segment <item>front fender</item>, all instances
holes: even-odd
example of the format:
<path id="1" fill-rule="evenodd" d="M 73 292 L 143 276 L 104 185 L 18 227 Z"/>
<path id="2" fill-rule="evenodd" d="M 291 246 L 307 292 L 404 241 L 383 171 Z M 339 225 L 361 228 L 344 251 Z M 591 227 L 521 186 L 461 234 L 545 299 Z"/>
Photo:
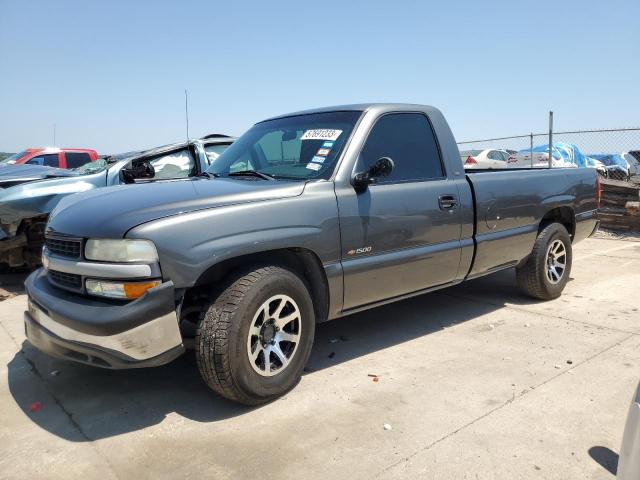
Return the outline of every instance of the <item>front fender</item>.
<path id="1" fill-rule="evenodd" d="M 127 232 L 126 237 L 148 239 L 154 242 L 158 251 L 163 277 L 172 280 L 178 289 L 192 287 L 201 275 L 215 264 L 233 258 L 271 250 L 301 248 L 315 253 L 324 266 L 340 261 L 340 239 L 337 204 L 331 183 L 316 185 L 300 196 L 207 209 L 163 218 L 140 225 Z"/>

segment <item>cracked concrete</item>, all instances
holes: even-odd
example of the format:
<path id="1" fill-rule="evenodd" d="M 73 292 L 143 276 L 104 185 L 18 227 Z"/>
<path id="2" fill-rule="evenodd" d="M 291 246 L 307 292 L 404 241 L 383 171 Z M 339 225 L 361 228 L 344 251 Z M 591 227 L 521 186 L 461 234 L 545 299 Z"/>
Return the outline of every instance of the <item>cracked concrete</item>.
<path id="1" fill-rule="evenodd" d="M 614 478 L 588 452 L 598 446 L 618 451 L 629 401 L 640 376 L 640 304 L 637 298 L 640 281 L 640 243 L 616 240 L 590 239 L 576 246 L 572 279 L 562 297 L 552 302 L 532 302 L 518 293 L 511 270 L 449 289 L 318 326 L 314 352 L 300 385 L 285 397 L 261 408 L 249 409 L 226 402 L 207 390 L 200 380 L 191 354 L 166 366 L 146 370 L 113 372 L 49 359 L 24 342 L 22 315 L 26 300 L 21 294 L 0 303 L 0 478 L 166 478 L 200 476 L 215 478 L 359 478 L 600 479 Z M 35 401 L 43 402 L 41 410 L 32 413 L 28 408 Z M 369 374 L 379 375 L 376 383 Z"/>

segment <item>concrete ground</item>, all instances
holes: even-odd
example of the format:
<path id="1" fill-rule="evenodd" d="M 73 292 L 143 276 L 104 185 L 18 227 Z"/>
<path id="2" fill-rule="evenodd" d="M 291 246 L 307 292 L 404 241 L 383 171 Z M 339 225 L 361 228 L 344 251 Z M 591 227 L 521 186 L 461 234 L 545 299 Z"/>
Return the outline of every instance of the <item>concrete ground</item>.
<path id="1" fill-rule="evenodd" d="M 612 479 L 628 406 L 640 376 L 640 242 L 591 238 L 575 247 L 572 279 L 561 298 L 547 303 L 531 301 L 517 292 L 513 270 L 319 326 L 313 355 L 300 385 L 280 400 L 253 410 L 230 403 L 209 392 L 200 379 L 192 355 L 186 355 L 166 367 L 137 371 L 106 371 L 50 359 L 25 343 L 22 322 L 25 297 L 19 294 L 0 303 L 0 478 L 186 478 L 369 479 L 373 478 L 502 479 Z"/>

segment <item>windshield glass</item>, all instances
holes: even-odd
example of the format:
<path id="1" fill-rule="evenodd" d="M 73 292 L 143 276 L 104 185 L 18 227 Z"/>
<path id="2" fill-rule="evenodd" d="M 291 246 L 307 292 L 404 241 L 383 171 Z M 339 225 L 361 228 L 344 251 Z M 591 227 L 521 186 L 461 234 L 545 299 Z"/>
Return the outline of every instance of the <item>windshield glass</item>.
<path id="1" fill-rule="evenodd" d="M 23 152 L 16 153 L 0 161 L 0 164 L 10 164 L 15 163 L 15 162 L 29 153 L 28 151 L 21 151 Z"/>
<path id="2" fill-rule="evenodd" d="M 102 171 L 108 168 L 109 164 L 105 159 L 99 158 L 97 161 L 91 162 L 85 164 L 80 167 L 73 169 L 72 170 L 80 175 L 85 175 L 97 173 Z"/>
<path id="3" fill-rule="evenodd" d="M 333 112 L 302 115 L 276 119 L 256 124 L 227 149 L 208 169 L 209 174 L 226 175 L 230 173 L 253 170 L 278 178 L 302 180 L 317 179 L 328 179 L 333 172 L 337 160 L 345 144 L 362 112 L 358 111 L 339 111 Z"/>

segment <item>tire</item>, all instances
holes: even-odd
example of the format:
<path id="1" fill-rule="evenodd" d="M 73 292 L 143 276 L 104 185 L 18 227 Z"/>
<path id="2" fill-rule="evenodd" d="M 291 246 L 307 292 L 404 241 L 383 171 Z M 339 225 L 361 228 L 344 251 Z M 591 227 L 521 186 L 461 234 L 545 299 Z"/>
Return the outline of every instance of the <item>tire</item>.
<path id="1" fill-rule="evenodd" d="M 572 249 L 570 236 L 565 227 L 558 223 L 551 223 L 544 228 L 537 237 L 532 251 L 526 263 L 516 269 L 517 283 L 524 293 L 534 298 L 542 300 L 550 300 L 560 296 L 569 279 L 572 261 Z M 553 264 L 554 260 L 548 260 L 552 248 L 561 253 L 560 248 L 564 248 L 564 258 L 560 256 L 556 261 L 558 266 L 554 268 L 555 275 L 548 265 L 548 261 Z M 559 266 L 564 259 L 564 268 L 561 270 Z M 561 247 L 556 246 L 561 243 Z"/>
<path id="2" fill-rule="evenodd" d="M 221 396 L 236 402 L 248 405 L 257 405 L 268 402 L 284 394 L 297 385 L 310 355 L 315 331 L 315 318 L 313 304 L 305 283 L 293 272 L 278 266 L 258 266 L 241 271 L 228 280 L 215 299 L 205 310 L 197 328 L 195 342 L 197 363 L 201 376 L 209 387 Z M 282 325 L 289 318 L 298 318 Z M 257 355 L 252 361 L 249 355 Z M 288 341 L 297 338 L 295 342 Z"/>

